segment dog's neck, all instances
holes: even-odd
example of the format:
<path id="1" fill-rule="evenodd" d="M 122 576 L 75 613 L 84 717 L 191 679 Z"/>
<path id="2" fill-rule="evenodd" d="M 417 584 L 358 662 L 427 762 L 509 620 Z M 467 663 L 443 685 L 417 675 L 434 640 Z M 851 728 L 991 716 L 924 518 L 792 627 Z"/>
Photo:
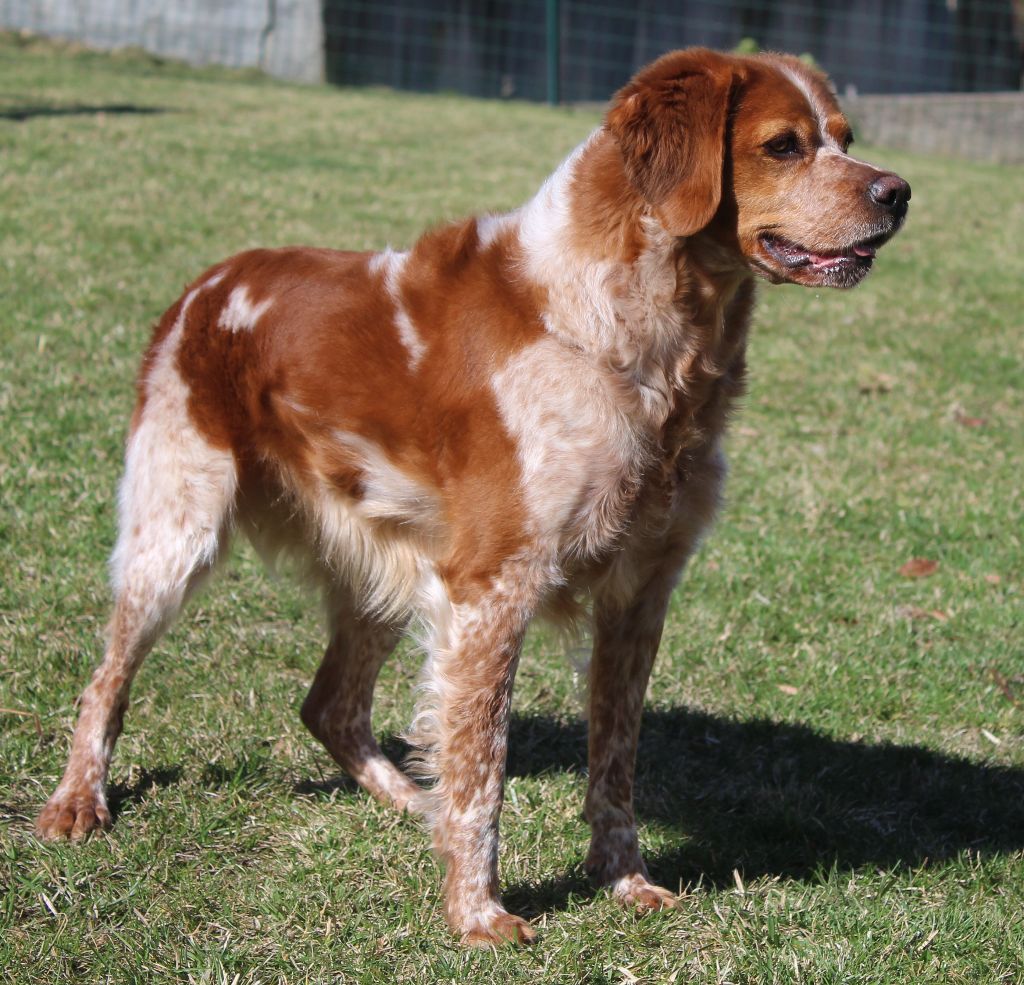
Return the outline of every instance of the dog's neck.
<path id="1" fill-rule="evenodd" d="M 547 305 L 544 317 L 549 331 L 607 364 L 634 384 L 652 423 L 662 424 L 678 403 L 679 392 L 688 389 L 697 363 L 707 368 L 718 361 L 719 350 L 734 348 L 726 343 L 733 300 L 750 276 L 746 269 L 699 236 L 682 239 L 668 233 L 627 178 L 618 148 L 609 133 L 600 128 L 579 146 L 517 215 L 527 274 L 546 289 Z"/>

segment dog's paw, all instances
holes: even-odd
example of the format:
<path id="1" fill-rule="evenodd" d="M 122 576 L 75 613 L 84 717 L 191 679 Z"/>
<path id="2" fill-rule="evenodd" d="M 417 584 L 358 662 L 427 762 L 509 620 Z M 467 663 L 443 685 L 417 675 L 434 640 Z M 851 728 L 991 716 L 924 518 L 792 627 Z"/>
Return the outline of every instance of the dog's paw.
<path id="1" fill-rule="evenodd" d="M 73 841 L 85 840 L 93 831 L 109 828 L 111 824 L 111 817 L 103 797 L 92 791 L 58 790 L 50 798 L 37 819 L 35 827 L 36 836 L 43 840 L 56 840 L 69 839 Z"/>
<path id="2" fill-rule="evenodd" d="M 676 896 L 668 890 L 650 883 L 642 875 L 635 874 L 618 879 L 612 888 L 613 897 L 624 907 L 634 909 L 639 915 L 661 910 L 677 908 L 679 904 Z"/>
<path id="3" fill-rule="evenodd" d="M 499 908 L 485 916 L 469 916 L 459 928 L 462 944 L 469 947 L 480 948 L 512 944 L 517 945 L 532 944 L 536 938 L 536 932 L 526 920 Z"/>

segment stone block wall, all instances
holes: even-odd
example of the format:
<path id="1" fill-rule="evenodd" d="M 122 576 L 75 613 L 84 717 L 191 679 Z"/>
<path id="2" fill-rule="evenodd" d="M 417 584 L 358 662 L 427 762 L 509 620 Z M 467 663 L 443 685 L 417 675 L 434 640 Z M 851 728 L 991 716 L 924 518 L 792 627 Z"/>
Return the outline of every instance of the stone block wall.
<path id="1" fill-rule="evenodd" d="M 321 0 L 103 0 L 0 0 L 0 28 L 28 31 L 75 41 L 100 49 L 134 47 L 196 65 L 212 64 L 257 68 L 276 76 L 310 83 L 324 80 L 324 41 Z"/>

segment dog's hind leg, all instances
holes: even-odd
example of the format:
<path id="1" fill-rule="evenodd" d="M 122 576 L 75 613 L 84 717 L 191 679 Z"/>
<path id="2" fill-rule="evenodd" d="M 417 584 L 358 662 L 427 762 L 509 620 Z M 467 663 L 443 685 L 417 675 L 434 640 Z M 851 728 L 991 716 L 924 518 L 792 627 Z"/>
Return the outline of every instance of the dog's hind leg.
<path id="1" fill-rule="evenodd" d="M 121 729 L 131 682 L 150 648 L 179 612 L 186 599 L 213 566 L 230 536 L 237 482 L 233 455 L 208 443 L 190 422 L 186 407 L 187 392 L 170 359 L 158 352 L 149 378 L 145 403 L 136 414 L 136 423 L 127 446 L 125 475 L 121 486 L 119 539 L 111 561 L 115 601 L 104 659 L 81 698 L 79 717 L 65 774 L 37 820 L 36 831 L 41 838 L 81 837 L 111 822 L 104 791 L 111 757 Z"/>
<path id="2" fill-rule="evenodd" d="M 302 721 L 343 769 L 378 800 L 404 810 L 420 791 L 381 751 L 372 733 L 371 711 L 374 688 L 381 667 L 398 640 L 399 632 L 388 624 L 360 613 L 350 593 L 341 587 L 329 591 L 328 610 L 331 639 L 301 710 Z"/>

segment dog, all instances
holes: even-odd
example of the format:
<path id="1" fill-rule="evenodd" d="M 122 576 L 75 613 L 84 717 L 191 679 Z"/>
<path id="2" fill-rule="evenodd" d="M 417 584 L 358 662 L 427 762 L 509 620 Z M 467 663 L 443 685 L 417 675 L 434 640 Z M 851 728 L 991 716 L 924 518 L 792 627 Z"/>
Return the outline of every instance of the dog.
<path id="1" fill-rule="evenodd" d="M 83 694 L 67 770 L 36 823 L 40 837 L 79 839 L 111 822 L 104 787 L 133 677 L 148 651 L 241 528 L 265 555 L 289 554 L 324 592 L 331 639 L 301 710 L 302 720 L 342 768 L 379 800 L 424 815 L 444 868 L 445 915 L 453 932 L 469 945 L 532 941 L 534 929 L 501 905 L 498 875 L 499 827 L 512 688 L 524 633 L 534 616 L 589 625 L 594 640 L 589 672 L 588 872 L 626 906 L 645 912 L 675 906 L 675 896 L 651 881 L 638 847 L 632 792 L 641 707 L 671 592 L 716 511 L 726 470 L 721 444 L 728 416 L 744 390 L 745 351 L 756 281 L 848 288 L 861 281 L 906 216 L 911 187 L 900 177 L 849 156 L 851 131 L 825 75 L 785 55 L 737 56 L 691 48 L 667 54 L 638 73 L 613 99 L 602 124 L 518 211 L 472 218 L 429 231 L 405 252 L 356 253 L 307 248 L 252 250 L 202 273 L 159 321 L 141 367 L 119 501 L 119 536 L 112 560 L 114 603 L 105 658 Z M 370 702 L 381 663 L 410 625 L 426 651 L 421 698 L 410 735 L 429 785 L 418 784 L 383 755 L 371 731 Z"/>

